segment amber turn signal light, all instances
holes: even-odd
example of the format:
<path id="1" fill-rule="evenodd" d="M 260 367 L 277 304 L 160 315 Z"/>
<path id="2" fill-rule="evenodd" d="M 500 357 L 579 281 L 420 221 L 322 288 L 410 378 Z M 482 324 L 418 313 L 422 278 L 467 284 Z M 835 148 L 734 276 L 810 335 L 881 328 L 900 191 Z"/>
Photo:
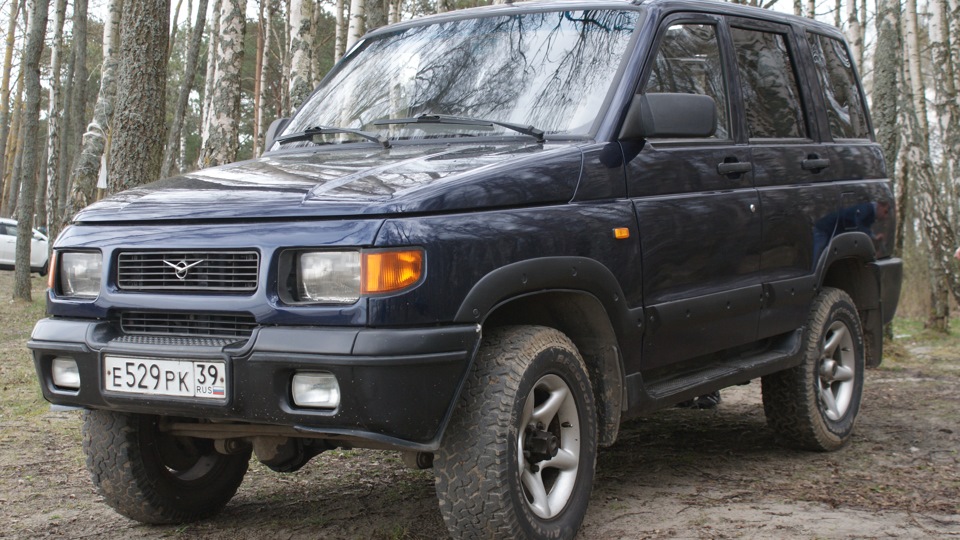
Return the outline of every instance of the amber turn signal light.
<path id="1" fill-rule="evenodd" d="M 48 264 L 48 289 L 53 289 L 55 286 L 55 278 L 57 270 L 57 256 L 56 252 L 52 252 L 49 259 Z"/>
<path id="2" fill-rule="evenodd" d="M 613 229 L 614 237 L 619 240 L 626 239 L 630 238 L 630 231 L 627 227 L 617 228 Z"/>
<path id="3" fill-rule="evenodd" d="M 423 273 L 423 260 L 424 256 L 421 250 L 388 251 L 364 252 L 362 266 L 362 294 L 379 294 L 399 291 L 414 285 L 419 281 Z"/>

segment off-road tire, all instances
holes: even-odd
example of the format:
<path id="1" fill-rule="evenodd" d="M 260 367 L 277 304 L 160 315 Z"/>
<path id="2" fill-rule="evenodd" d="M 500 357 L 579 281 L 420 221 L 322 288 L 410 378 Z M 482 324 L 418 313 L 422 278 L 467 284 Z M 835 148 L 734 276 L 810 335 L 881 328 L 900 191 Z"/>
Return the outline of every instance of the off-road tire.
<path id="1" fill-rule="evenodd" d="M 851 437 L 860 407 L 863 383 L 865 348 L 862 327 L 855 304 L 845 292 L 838 289 L 824 288 L 814 300 L 805 328 L 803 358 L 801 365 L 762 378 L 762 391 L 764 410 L 768 424 L 785 444 L 804 449 L 819 451 L 831 451 L 843 447 Z M 846 385 L 843 390 L 843 408 L 834 406 L 832 414 L 821 395 L 823 385 Z M 833 354 L 824 355 L 826 341 L 839 332 L 846 332 L 850 339 L 835 347 Z M 846 363 L 842 381 L 833 382 L 829 367 Z M 845 360 L 837 362 L 842 354 Z"/>
<path id="2" fill-rule="evenodd" d="M 478 355 L 434 461 L 435 481 L 442 516 L 453 538 L 573 538 L 577 532 L 586 512 L 594 476 L 597 442 L 596 408 L 587 368 L 573 343 L 561 332 L 545 327 L 520 326 L 495 329 L 485 335 Z M 556 433 L 558 424 L 565 429 L 558 438 L 563 453 L 569 445 L 575 444 L 578 465 L 551 469 L 550 460 L 539 461 L 520 451 L 528 444 L 531 432 L 520 427 L 520 423 L 533 412 L 532 424 L 536 424 L 539 412 L 546 409 L 542 401 L 544 385 L 562 389 L 564 383 L 569 391 L 563 406 L 550 423 Z M 546 520 L 535 513 L 536 500 L 529 487 L 531 465 L 537 465 L 542 485 L 546 487 L 548 475 L 556 474 L 558 479 L 546 489 L 549 498 L 557 497 L 565 504 L 556 504 Z M 558 423 L 557 419 L 570 418 L 574 403 L 576 420 Z M 522 469 L 529 473 L 522 481 Z"/>
<path id="3" fill-rule="evenodd" d="M 236 492 L 247 470 L 250 457 L 250 450 L 231 455 L 218 454 L 210 440 L 167 436 L 158 430 L 159 418 L 155 416 L 101 411 L 86 411 L 83 416 L 83 449 L 86 455 L 86 464 L 95 487 L 109 505 L 122 515 L 143 523 L 156 524 L 191 522 L 213 516 L 223 509 Z"/>

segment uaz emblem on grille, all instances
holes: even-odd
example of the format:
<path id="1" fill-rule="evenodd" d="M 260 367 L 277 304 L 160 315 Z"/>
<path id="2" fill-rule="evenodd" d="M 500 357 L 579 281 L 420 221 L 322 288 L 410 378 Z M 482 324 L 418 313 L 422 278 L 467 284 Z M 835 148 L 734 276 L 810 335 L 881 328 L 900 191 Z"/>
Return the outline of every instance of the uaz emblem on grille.
<path id="1" fill-rule="evenodd" d="M 187 263 L 187 260 L 182 260 L 176 263 L 172 263 L 163 259 L 163 263 L 167 265 L 173 269 L 177 278 L 182 281 L 186 279 L 190 269 L 198 265 L 204 261 L 202 259 L 192 263 Z"/>

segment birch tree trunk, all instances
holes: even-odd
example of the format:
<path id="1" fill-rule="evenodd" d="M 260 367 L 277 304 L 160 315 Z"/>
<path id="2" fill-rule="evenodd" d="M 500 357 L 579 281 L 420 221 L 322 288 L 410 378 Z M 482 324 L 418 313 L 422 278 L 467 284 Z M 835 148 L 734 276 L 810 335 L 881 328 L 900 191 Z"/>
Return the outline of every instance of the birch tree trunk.
<path id="1" fill-rule="evenodd" d="M 336 0 L 335 9 L 335 19 L 336 17 L 335 31 L 334 62 L 337 62 L 344 54 L 346 46 L 346 23 L 348 15 L 345 11 L 348 7 L 345 3 L 345 0 Z"/>
<path id="2" fill-rule="evenodd" d="M 809 18 L 814 19 L 816 15 L 816 4 L 815 0 L 808 0 L 806 6 L 806 11 L 805 15 Z"/>
<path id="3" fill-rule="evenodd" d="M 51 75 L 48 110 L 48 124 L 46 174 L 46 223 L 51 251 L 53 242 L 59 232 L 59 179 L 61 151 L 60 139 L 62 126 L 62 112 L 60 108 L 61 95 L 61 59 L 63 52 L 63 29 L 66 12 L 66 0 L 55 0 L 53 44 L 51 50 Z"/>
<path id="4" fill-rule="evenodd" d="M 6 158 L 7 142 L 10 135 L 10 79 L 13 65 L 12 58 L 16 38 L 17 22 L 19 16 L 21 4 L 20 0 L 10 0 L 10 16 L 6 34 L 2 77 L 0 77 L 0 191 L 5 185 Z M 0 193 L 0 200 L 4 197 Z"/>
<path id="5" fill-rule="evenodd" d="M 291 0 L 290 7 L 290 30 L 289 53 L 291 57 L 291 64 L 289 84 L 290 101 L 292 110 L 299 106 L 312 90 L 311 78 L 311 70 L 312 64 L 310 54 L 313 46 L 311 26 L 312 20 L 312 12 L 309 0 Z"/>
<path id="6" fill-rule="evenodd" d="M 171 176 L 174 172 L 174 167 L 179 155 L 181 135 L 190 93 L 192 92 L 199 60 L 199 52 L 202 41 L 205 23 L 208 0 L 198 0 L 197 18 L 191 34 L 188 52 L 177 103 L 170 129 L 167 135 L 167 141 L 164 151 L 164 155 L 160 173 L 161 178 Z"/>
<path id="7" fill-rule="evenodd" d="M 401 4 L 402 0 L 389 0 L 388 19 L 388 24 L 392 24 L 396 23 L 400 21 L 400 16 Z"/>
<path id="8" fill-rule="evenodd" d="M 212 22 L 207 42 L 207 60 L 203 99 L 200 113 L 201 145 L 201 150 L 198 156 L 198 166 L 200 166 L 204 147 L 209 143 L 211 121 L 210 117 L 211 109 L 211 102 L 214 92 L 214 83 L 216 76 L 217 56 L 220 34 L 220 14 L 223 0 L 215 0 L 212 11 L 210 15 Z"/>
<path id="9" fill-rule="evenodd" d="M 905 124 L 904 129 L 907 134 L 907 154 L 916 188 L 913 198 L 916 210 L 929 246 L 931 260 L 945 278 L 951 294 L 956 301 L 960 301 L 960 270 L 953 259 L 953 254 L 958 244 L 958 236 L 948 216 L 944 211 L 944 205 L 937 203 L 943 196 L 936 183 L 927 150 L 920 131 L 920 125 L 911 103 L 905 104 L 910 110 L 903 116 Z"/>
<path id="10" fill-rule="evenodd" d="M 15 270 L 15 280 L 13 294 L 15 300 L 31 301 L 30 257 L 38 160 L 37 156 L 41 92 L 40 79 L 40 63 L 48 17 L 48 3 L 44 0 L 32 0 L 28 3 L 29 9 L 29 28 L 22 60 L 23 64 L 24 86 L 25 95 L 21 113 L 24 145 L 21 153 L 20 192 L 18 199 L 17 210 L 18 231 L 16 243 Z"/>
<path id="11" fill-rule="evenodd" d="M 325 45 L 332 40 L 335 36 L 321 30 L 325 25 L 325 21 L 327 14 L 323 4 L 322 0 L 312 0 L 313 4 L 311 25 L 314 30 L 312 34 L 311 59 L 311 71 L 310 86 L 311 92 L 315 89 L 326 73 L 325 66 L 325 59 L 322 54 Z"/>
<path id="12" fill-rule="evenodd" d="M 952 52 L 957 43 L 958 36 L 952 34 L 950 23 L 950 6 L 946 0 L 933 0 L 930 5 L 932 7 L 929 44 L 932 58 L 933 78 L 935 94 L 935 114 L 937 118 L 943 155 L 940 178 L 943 186 L 955 185 L 960 178 L 960 103 L 957 89 L 956 68 Z"/>
<path id="13" fill-rule="evenodd" d="M 258 18 L 254 81 L 254 93 L 253 97 L 254 105 L 253 109 L 252 144 L 252 153 L 254 157 L 260 155 L 260 135 L 262 118 L 261 113 L 261 107 L 263 88 L 262 84 L 263 78 L 263 67 L 265 51 L 265 45 L 268 41 L 265 32 L 267 27 L 265 17 L 265 5 L 268 0 L 258 0 Z"/>
<path id="14" fill-rule="evenodd" d="M 165 139 L 165 107 L 167 54 L 170 8 L 168 0 L 126 0 L 123 9 L 117 84 L 123 91 L 117 93 L 107 181 L 109 193 L 116 193 L 156 180 L 159 176 Z"/>
<path id="15" fill-rule="evenodd" d="M 851 48 L 852 55 L 857 63 L 858 68 L 862 70 L 863 66 L 862 62 L 863 58 L 863 32 L 858 17 L 857 4 L 856 0 L 847 0 L 846 9 L 846 20 L 847 22 L 846 35 Z M 861 4 L 866 0 L 860 0 Z"/>
<path id="16" fill-rule="evenodd" d="M 75 212 L 96 200 L 96 193 L 102 158 L 105 154 L 110 136 L 117 91 L 117 75 L 119 48 L 120 24 L 123 0 L 111 0 L 107 7 L 107 18 L 104 24 L 103 43 L 103 59 L 99 91 L 93 117 L 82 138 L 82 146 L 73 167 L 70 190 L 61 216 L 63 225 L 69 222 Z"/>
<path id="17" fill-rule="evenodd" d="M 897 81 L 902 61 L 902 50 L 900 44 L 900 7 L 899 0 L 878 0 L 878 12 L 876 18 L 877 41 L 874 56 L 874 71 L 872 101 L 872 115 L 877 139 L 883 151 L 887 167 L 887 174 L 893 179 L 897 169 L 897 158 L 899 147 L 899 132 L 897 124 L 899 105 Z M 895 185 L 897 198 L 898 228 L 894 251 L 898 256 L 902 254 L 904 225 L 907 221 L 907 204 L 909 192 L 908 182 L 898 180 Z"/>
<path id="18" fill-rule="evenodd" d="M 918 25 L 918 16 L 916 0 L 906 0 L 903 22 L 907 64 L 910 88 L 913 100 L 913 105 L 920 127 L 919 131 L 925 143 L 929 145 L 929 125 L 924 88 L 921 58 L 921 49 Z"/>
<path id="19" fill-rule="evenodd" d="M 793 7 L 793 9 L 794 15 L 799 16 L 803 16 L 803 5 L 802 0 L 794 0 Z"/>
<path id="20" fill-rule="evenodd" d="M 290 17 L 292 0 L 283 0 L 285 19 L 285 23 L 282 27 L 284 32 L 282 41 L 283 45 L 281 49 L 282 53 L 281 58 L 282 74 L 280 87 L 282 99 L 282 108 L 284 116 L 290 116 L 292 112 L 290 97 L 290 85 L 292 65 L 292 52 L 289 47 L 291 32 Z"/>
<path id="21" fill-rule="evenodd" d="M 360 38 L 365 32 L 365 5 L 366 0 L 351 0 L 350 6 L 349 21 L 345 50 L 349 50 Z"/>
<path id="22" fill-rule="evenodd" d="M 216 74 L 210 104 L 210 114 L 209 139 L 201 150 L 200 166 L 207 167 L 224 164 L 236 161 L 239 141 L 240 91 L 240 74 L 243 58 L 243 43 L 245 31 L 244 1 L 240 0 L 224 0 L 220 17 L 220 37 L 217 52 Z"/>
<path id="23" fill-rule="evenodd" d="M 273 22 L 276 12 L 275 0 L 261 0 L 265 7 L 264 25 L 262 29 L 264 38 L 262 57 L 262 63 L 259 75 L 259 100 L 257 104 L 259 121 L 261 128 L 257 131 L 254 143 L 255 147 L 254 156 L 259 155 L 259 150 L 263 148 L 265 132 L 262 125 L 273 121 L 274 112 L 269 109 L 265 95 L 273 86 L 268 78 L 273 69 L 273 57 L 271 53 L 271 44 L 276 42 L 272 37 L 273 29 Z"/>
<path id="24" fill-rule="evenodd" d="M 929 307 L 926 327 L 944 333 L 948 331 L 949 314 L 948 285 L 944 283 L 945 275 L 950 274 L 952 269 L 938 261 L 941 257 L 940 251 L 948 251 L 947 262 L 954 249 L 943 244 L 955 236 L 942 202 L 941 187 L 937 181 L 930 153 L 929 125 L 926 114 L 925 86 L 922 71 L 916 0 L 907 0 L 906 10 L 904 14 L 905 36 L 905 49 L 907 76 L 909 102 L 901 126 L 906 136 L 906 159 L 902 165 L 907 169 L 908 176 L 917 183 L 914 198 L 919 217 L 923 220 L 927 262 L 930 272 L 931 303 Z M 955 241 L 949 241 L 950 246 L 956 246 Z"/>

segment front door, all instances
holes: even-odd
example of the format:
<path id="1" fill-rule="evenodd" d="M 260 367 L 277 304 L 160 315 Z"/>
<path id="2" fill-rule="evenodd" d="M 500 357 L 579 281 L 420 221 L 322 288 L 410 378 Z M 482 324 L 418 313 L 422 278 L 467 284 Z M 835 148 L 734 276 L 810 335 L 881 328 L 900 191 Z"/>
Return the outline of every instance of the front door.
<path id="1" fill-rule="evenodd" d="M 735 119 L 740 117 L 728 96 L 728 88 L 734 87 L 729 70 L 723 68 L 729 54 L 727 30 L 719 17 L 700 15 L 673 15 L 661 24 L 654 55 L 648 62 L 638 93 L 692 93 L 712 96 L 717 106 L 717 127 L 713 137 L 695 140 L 647 140 L 641 148 L 638 143 L 622 142 L 627 164 L 628 193 L 634 204 L 640 229 L 646 326 L 643 349 L 643 370 L 648 370 L 683 361 L 711 352 L 756 341 L 762 290 L 759 275 L 761 231 L 761 217 L 758 194 L 754 186 L 750 149 L 740 135 L 742 128 Z"/>

